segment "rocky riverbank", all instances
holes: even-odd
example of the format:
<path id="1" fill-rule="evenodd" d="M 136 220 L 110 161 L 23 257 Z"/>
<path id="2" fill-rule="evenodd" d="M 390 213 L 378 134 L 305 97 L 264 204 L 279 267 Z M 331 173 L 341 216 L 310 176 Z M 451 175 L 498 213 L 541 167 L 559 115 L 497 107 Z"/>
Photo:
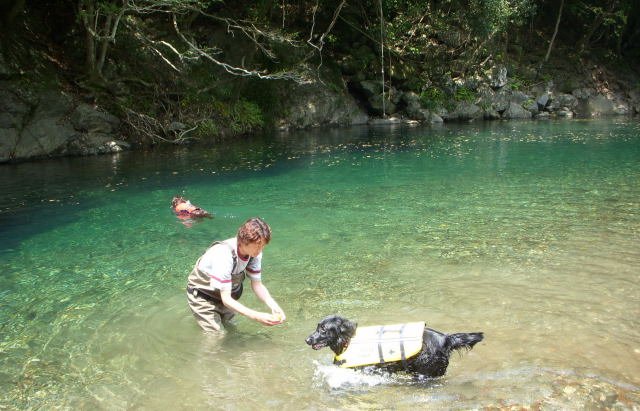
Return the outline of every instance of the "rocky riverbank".
<path id="1" fill-rule="evenodd" d="M 437 106 L 416 93 L 393 88 L 384 90 L 384 106 L 382 84 L 369 80 L 345 82 L 342 90 L 319 82 L 307 85 L 282 84 L 277 90 L 283 109 L 277 116 L 275 127 L 285 130 L 323 126 L 345 126 L 358 124 L 395 122 L 430 123 L 469 121 L 587 117 L 621 115 L 628 116 L 640 113 L 640 89 L 613 77 L 596 67 L 591 70 L 591 78 L 576 79 L 581 86 L 565 93 L 552 79 L 527 87 L 515 87 L 506 66 L 495 65 L 482 76 L 468 78 L 444 79 L 448 94 L 457 98 Z M 97 106 L 82 102 L 78 97 L 61 90 L 28 91 L 18 83 L 4 80 L 0 85 L 0 162 L 24 161 L 29 159 L 112 153 L 145 145 L 133 136 L 121 134 L 121 119 Z"/>

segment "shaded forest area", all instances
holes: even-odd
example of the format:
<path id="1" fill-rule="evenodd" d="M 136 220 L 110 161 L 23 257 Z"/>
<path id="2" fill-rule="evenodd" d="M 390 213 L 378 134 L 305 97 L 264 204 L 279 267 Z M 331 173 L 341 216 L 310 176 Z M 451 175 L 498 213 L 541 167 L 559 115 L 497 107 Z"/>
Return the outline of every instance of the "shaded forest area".
<path id="1" fill-rule="evenodd" d="M 448 90 L 446 83 L 452 79 L 469 78 L 500 63 L 508 68 L 513 88 L 527 86 L 552 79 L 567 82 L 567 90 L 594 65 L 627 80 L 626 87 L 637 87 L 637 68 L 640 61 L 640 3 L 636 0 L 353 0 L 304 1 L 270 0 L 247 1 L 193 0 L 0 0 L 1 31 L 0 80 L 18 83 L 26 89 L 61 88 L 80 101 L 100 106 L 123 120 L 126 135 L 134 135 L 141 143 L 178 142 L 209 136 L 233 136 L 272 127 L 278 115 L 287 109 L 279 96 L 292 85 L 318 83 L 337 90 L 346 90 L 356 81 L 371 80 L 386 85 L 382 90 L 395 88 L 416 92 L 425 104 L 437 104 L 465 89 Z"/>

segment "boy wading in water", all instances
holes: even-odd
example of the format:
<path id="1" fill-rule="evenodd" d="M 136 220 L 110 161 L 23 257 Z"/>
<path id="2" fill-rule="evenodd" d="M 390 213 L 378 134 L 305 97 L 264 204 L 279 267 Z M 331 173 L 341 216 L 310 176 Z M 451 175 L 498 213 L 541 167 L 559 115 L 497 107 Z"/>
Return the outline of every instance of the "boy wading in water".
<path id="1" fill-rule="evenodd" d="M 271 230 L 268 224 L 259 218 L 251 218 L 240 227 L 236 237 L 219 242 L 214 242 L 197 261 L 188 278 L 187 292 L 189 305 L 200 327 L 206 331 L 221 331 L 223 323 L 230 321 L 236 312 L 268 326 L 280 324 L 286 320 L 284 313 L 261 280 L 261 268 L 262 250 L 271 240 Z M 243 290 L 243 281 L 246 275 L 250 278 L 253 291 L 270 309 L 271 313 L 260 312 L 250 309 L 238 301 Z"/>

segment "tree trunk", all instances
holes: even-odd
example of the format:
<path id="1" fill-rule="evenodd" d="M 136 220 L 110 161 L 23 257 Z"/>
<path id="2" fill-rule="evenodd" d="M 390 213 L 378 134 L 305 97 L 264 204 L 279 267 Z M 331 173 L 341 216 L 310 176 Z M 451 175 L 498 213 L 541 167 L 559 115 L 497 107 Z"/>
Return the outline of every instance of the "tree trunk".
<path id="1" fill-rule="evenodd" d="M 95 18 L 95 11 L 94 2 L 90 0 L 79 0 L 79 6 L 78 4 L 79 12 L 82 17 L 83 24 L 85 28 L 85 37 L 84 41 L 85 45 L 85 74 L 92 80 L 97 77 L 97 69 L 96 46 L 94 35 L 91 32 L 90 28 Z"/>
<path id="2" fill-rule="evenodd" d="M 559 26 L 561 20 L 564 3 L 564 0 L 561 0 L 560 6 L 556 23 L 553 35 L 549 44 L 549 46 L 544 60 L 545 64 L 548 60 L 556 37 L 558 32 Z"/>
<path id="3" fill-rule="evenodd" d="M 97 62 L 96 70 L 99 75 L 102 75 L 103 70 L 107 52 L 109 44 L 109 40 L 105 39 L 101 39 L 100 50 Z M 112 23 L 113 17 L 110 13 L 105 20 L 103 31 L 103 36 L 107 37 L 111 34 L 110 31 Z"/>
<path id="4" fill-rule="evenodd" d="M 386 118 L 385 101 L 385 84 L 384 61 L 384 20 L 383 15 L 382 0 L 379 1 L 380 11 L 380 32 L 381 54 L 381 64 L 382 86 L 382 104 L 383 118 Z"/>

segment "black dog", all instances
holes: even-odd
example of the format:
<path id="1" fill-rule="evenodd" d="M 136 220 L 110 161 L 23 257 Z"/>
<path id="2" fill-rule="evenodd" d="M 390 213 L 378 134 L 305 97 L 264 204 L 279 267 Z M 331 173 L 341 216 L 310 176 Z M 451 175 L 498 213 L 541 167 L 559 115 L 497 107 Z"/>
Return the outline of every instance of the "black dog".
<path id="1" fill-rule="evenodd" d="M 322 320 L 318 325 L 316 330 L 304 341 L 315 350 L 328 346 L 333 350 L 336 355 L 334 363 L 347 368 L 374 365 L 390 372 L 394 372 L 404 370 L 411 374 L 429 377 L 436 377 L 444 375 L 448 366 L 450 354 L 453 350 L 470 349 L 484 338 L 483 332 L 446 334 L 424 327 L 424 323 L 418 323 L 406 324 L 418 332 L 417 343 L 416 353 L 409 357 L 410 353 L 405 357 L 405 343 L 399 343 L 403 339 L 397 337 L 398 331 L 401 335 L 404 325 L 398 325 L 399 329 L 394 330 L 395 334 L 391 340 L 393 344 L 400 344 L 399 349 L 394 348 L 388 351 L 401 356 L 397 359 L 385 360 L 382 346 L 390 342 L 380 342 L 384 331 L 384 327 L 363 327 L 379 329 L 374 336 L 373 343 L 380 356 L 380 361 L 372 363 L 353 361 L 349 364 L 347 360 L 341 359 L 352 341 L 358 327 L 356 323 L 337 315 L 331 315 Z M 353 347 L 357 346 L 354 339 Z M 420 338 L 419 332 L 423 332 Z"/>

